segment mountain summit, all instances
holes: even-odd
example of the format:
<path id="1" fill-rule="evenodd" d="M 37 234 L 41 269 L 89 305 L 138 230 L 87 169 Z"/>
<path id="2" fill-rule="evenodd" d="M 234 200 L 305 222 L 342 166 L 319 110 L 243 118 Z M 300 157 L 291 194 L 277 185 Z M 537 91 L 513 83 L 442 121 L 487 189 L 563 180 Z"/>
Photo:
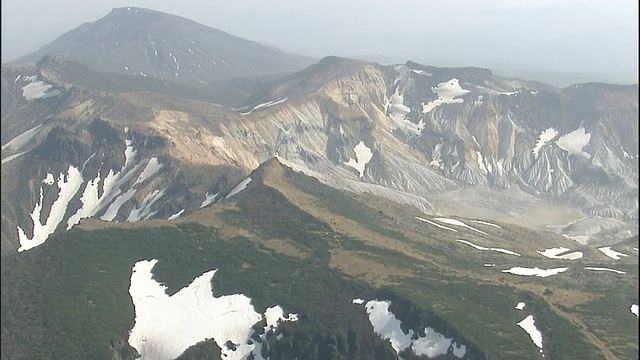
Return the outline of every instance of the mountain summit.
<path id="1" fill-rule="evenodd" d="M 236 37 L 222 31 L 211 28 L 181 17 L 143 8 L 126 7 L 113 9 L 108 15 L 94 22 L 86 23 L 64 34 L 52 42 L 19 60 L 33 62 L 38 61 L 43 55 L 55 55 L 65 59 L 79 62 L 97 71 L 163 78 L 181 82 L 192 81 L 208 83 L 216 80 L 297 71 L 312 63 L 313 59 L 297 55 L 289 54 L 277 49 Z"/>

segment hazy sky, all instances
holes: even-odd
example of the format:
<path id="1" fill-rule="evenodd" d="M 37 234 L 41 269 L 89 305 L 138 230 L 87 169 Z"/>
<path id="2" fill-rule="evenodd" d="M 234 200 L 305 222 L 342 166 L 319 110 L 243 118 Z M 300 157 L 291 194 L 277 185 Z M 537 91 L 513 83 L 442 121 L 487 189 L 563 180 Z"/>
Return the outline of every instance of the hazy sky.
<path id="1" fill-rule="evenodd" d="M 94 21 L 106 15 L 115 7 L 138 6 L 178 15 L 227 32 L 233 35 L 275 46 L 287 51 L 317 57 L 332 55 L 349 56 L 384 55 L 396 64 L 411 60 L 428 65 L 445 66 L 478 66 L 508 70 L 544 70 L 601 75 L 615 82 L 638 82 L 638 7 L 637 0 L 416 0 L 306 0 L 183 0 L 179 1 L 149 0 L 136 1 L 116 0 L 2 0 L 2 62 L 7 61 L 30 52 L 83 23 Z"/>

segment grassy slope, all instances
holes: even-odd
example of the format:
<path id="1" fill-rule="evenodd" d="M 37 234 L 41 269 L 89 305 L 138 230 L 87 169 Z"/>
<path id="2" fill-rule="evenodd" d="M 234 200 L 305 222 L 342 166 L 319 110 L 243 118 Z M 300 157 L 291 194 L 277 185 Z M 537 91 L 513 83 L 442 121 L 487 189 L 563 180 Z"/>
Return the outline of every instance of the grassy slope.
<path id="1" fill-rule="evenodd" d="M 631 302 L 637 302 L 637 276 L 621 277 L 610 273 L 584 277 L 577 271 L 545 279 L 520 277 L 481 267 L 483 262 L 505 263 L 505 255 L 477 251 L 457 244 L 446 231 L 407 220 L 406 208 L 376 205 L 376 199 L 345 194 L 277 166 L 252 175 L 248 188 L 228 200 L 161 227 L 141 222 L 92 231 L 77 229 L 53 237 L 44 246 L 2 260 L 2 357 L 29 358 L 109 358 L 112 343 L 124 341 L 133 324 L 133 308 L 127 292 L 131 266 L 140 259 L 159 258 L 153 275 L 174 293 L 206 270 L 220 268 L 213 281 L 214 294 L 242 293 L 252 298 L 257 312 L 278 303 L 288 312 L 300 313 L 300 322 L 283 325 L 284 342 L 269 341 L 267 348 L 273 359 L 286 359 L 302 353 L 307 358 L 391 358 L 390 347 L 374 335 L 363 308 L 349 303 L 354 297 L 394 299 L 394 310 L 407 326 L 417 330 L 431 325 L 444 334 L 469 341 L 473 357 L 535 359 L 540 357 L 527 334 L 515 325 L 531 312 L 544 334 L 545 352 L 548 358 L 630 358 L 637 353 L 637 319 L 627 311 Z M 497 237 L 524 236 L 522 243 L 511 239 L 516 250 L 525 253 L 531 232 L 516 229 L 493 232 Z M 562 266 L 556 262 L 523 256 L 518 262 L 545 267 Z M 526 301 L 525 312 L 512 309 L 517 301 Z M 476 242 L 484 240 L 463 232 L 458 235 Z M 288 250 L 271 246 L 274 241 L 290 246 Z M 553 294 L 542 295 L 546 288 L 553 288 Z"/>

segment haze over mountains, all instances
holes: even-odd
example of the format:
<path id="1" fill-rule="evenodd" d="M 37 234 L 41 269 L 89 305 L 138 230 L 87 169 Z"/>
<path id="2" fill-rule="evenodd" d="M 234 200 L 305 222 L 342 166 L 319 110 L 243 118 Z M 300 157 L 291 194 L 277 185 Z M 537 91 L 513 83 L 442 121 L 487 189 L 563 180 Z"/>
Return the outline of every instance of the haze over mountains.
<path id="1" fill-rule="evenodd" d="M 143 334 L 124 342 L 133 320 L 126 286 L 130 273 L 167 263 L 181 276 L 167 280 L 184 294 L 214 268 L 244 287 L 238 290 L 223 279 L 228 296 L 242 290 L 262 306 L 248 312 L 268 322 L 262 333 L 246 330 L 247 338 L 225 338 L 213 328 L 190 346 L 175 345 L 178 354 L 199 341 L 215 338 L 212 358 L 228 351 L 238 356 L 252 343 L 255 355 L 282 359 L 315 351 L 318 358 L 383 358 L 428 355 L 419 338 L 428 339 L 428 325 L 448 344 L 432 354 L 449 358 L 484 358 L 507 352 L 525 358 L 578 352 L 619 359 L 637 350 L 637 341 L 611 345 L 611 338 L 632 336 L 634 318 L 625 318 L 638 295 L 631 283 L 637 279 L 638 191 L 638 86 L 590 83 L 558 88 L 544 83 L 496 76 L 490 69 L 433 67 L 412 62 L 390 65 L 331 56 L 316 60 L 282 52 L 169 14 L 134 7 L 115 9 L 101 20 L 83 25 L 20 60 L 2 67 L 2 254 L 15 270 L 3 277 L 3 305 L 28 296 L 42 297 L 8 277 L 23 277 L 35 263 L 52 264 L 51 282 L 65 286 L 58 273 L 90 269 L 118 273 L 112 285 L 119 289 L 101 311 L 120 309 L 122 316 L 102 333 L 88 340 L 82 350 L 99 344 L 128 359 L 144 353 Z M 507 281 L 494 291 L 530 298 L 534 315 L 560 327 L 576 327 L 561 336 L 547 328 L 548 342 L 533 349 L 527 336 L 499 340 L 500 350 L 490 348 L 494 339 L 480 335 L 485 314 L 472 321 L 473 330 L 463 329 L 462 320 L 427 304 L 448 301 L 445 284 L 430 298 L 408 286 L 422 276 L 440 283 L 443 269 L 447 283 L 465 279 L 457 304 L 481 314 L 483 305 L 498 313 L 504 304 L 471 305 L 464 298 L 475 281 L 493 285 L 511 274 L 547 277 L 568 271 L 567 295 L 583 295 L 583 308 L 565 308 L 567 296 L 543 300 L 544 282 Z M 370 297 L 355 328 L 329 315 L 330 301 L 318 303 L 328 323 L 313 331 L 313 306 L 283 295 L 288 284 L 301 287 L 316 268 L 322 279 L 312 293 L 322 294 L 330 284 L 352 284 Z M 376 298 L 405 304 L 393 310 L 406 321 L 422 309 L 430 313 L 410 325 L 417 336 L 404 345 L 378 332 L 374 312 L 389 313 Z M 27 336 L 14 325 L 34 318 L 18 306 L 2 324 L 13 351 L 33 357 L 51 342 L 63 357 L 66 340 L 41 337 L 32 351 L 22 345 Z M 284 324 L 285 347 L 266 335 L 279 327 L 269 325 L 265 310 L 277 304 L 300 316 L 300 325 Z M 289 260 L 278 271 L 305 274 L 295 280 L 243 276 L 275 261 L 260 252 L 265 249 Z M 605 304 L 626 311 L 620 329 L 603 325 L 590 329 L 601 318 L 598 291 L 610 291 Z M 610 289 L 606 277 L 584 280 L 589 272 L 604 268 L 620 277 L 624 290 Z M 335 309 L 349 313 L 348 304 L 358 294 L 334 289 L 345 303 Z M 164 306 L 178 300 L 148 284 Z M 57 262 L 80 255 L 75 246 L 88 250 L 85 260 Z M 88 311 L 90 329 L 105 313 Z M 264 290 L 261 281 L 279 283 L 277 290 Z M 60 293 L 60 302 L 76 293 L 73 287 Z M 64 320 L 66 325 L 81 333 L 84 325 Z M 186 266 L 191 256 L 200 258 L 198 268 Z M 122 260 L 103 263 L 105 251 Z M 87 290 L 90 307 L 98 298 L 94 290 Z M 148 250 L 156 236 L 162 244 L 157 250 Z M 518 315 L 505 315 L 498 323 L 506 324 Z M 28 332 L 43 331 L 48 325 L 34 325 Z M 486 272 L 468 282 L 478 267 Z M 232 262 L 214 254 L 228 251 Z M 465 245 L 483 254 L 467 255 Z M 171 248 L 177 246 L 181 252 L 171 259 Z M 147 355 L 159 350 L 149 342 Z M 410 268 L 396 264 L 411 258 Z M 131 296 L 138 294 L 131 276 Z M 344 260 L 362 255 L 361 263 Z M 505 254 L 523 261 L 504 261 Z M 346 330 L 331 334 L 331 326 Z M 166 336 L 148 332 L 150 339 Z"/>

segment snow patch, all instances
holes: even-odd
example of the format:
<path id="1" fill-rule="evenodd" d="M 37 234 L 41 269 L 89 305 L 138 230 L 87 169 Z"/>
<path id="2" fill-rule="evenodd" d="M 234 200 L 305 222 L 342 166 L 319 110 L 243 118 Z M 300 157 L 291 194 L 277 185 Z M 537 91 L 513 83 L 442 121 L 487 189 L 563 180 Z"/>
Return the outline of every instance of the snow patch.
<path id="1" fill-rule="evenodd" d="M 486 235 L 488 235 L 488 234 L 482 231 L 468 225 L 459 220 L 446 218 L 434 218 L 433 220 L 452 225 L 468 228 L 476 232 Z"/>
<path id="2" fill-rule="evenodd" d="M 135 186 L 144 182 L 154 175 L 161 169 L 163 165 L 160 163 L 156 157 L 154 157 L 149 160 L 145 168 L 136 181 L 132 186 Z"/>
<path id="3" fill-rule="evenodd" d="M 626 274 L 626 272 L 621 271 L 613 269 L 600 267 L 585 267 L 586 270 L 598 271 L 602 271 L 613 272 L 622 275 Z"/>
<path id="4" fill-rule="evenodd" d="M 44 243 L 48 238 L 57 228 L 62 221 L 67 210 L 68 205 L 80 188 L 83 182 L 82 175 L 78 169 L 73 166 L 69 166 L 66 174 L 60 173 L 56 184 L 59 189 L 58 198 L 53 202 L 48 216 L 44 223 L 42 223 L 43 193 L 43 188 L 40 188 L 40 198 L 30 215 L 33 224 L 32 237 L 28 238 L 24 230 L 18 225 L 17 229 L 20 245 L 18 252 L 28 250 Z M 45 181 L 50 177 L 48 173 Z"/>
<path id="5" fill-rule="evenodd" d="M 546 277 L 556 275 L 565 271 L 569 268 L 559 268 L 545 269 L 541 269 L 537 267 L 531 268 L 517 267 L 513 267 L 506 270 L 502 270 L 503 273 L 509 273 L 517 275 L 527 276 L 531 276 Z"/>
<path id="6" fill-rule="evenodd" d="M 353 299 L 352 302 L 353 304 L 357 304 L 359 305 L 364 303 L 364 300 L 359 298 L 355 298 L 357 299 Z"/>
<path id="7" fill-rule="evenodd" d="M 45 184 L 49 185 L 53 185 L 55 183 L 55 179 L 52 173 L 47 173 L 47 175 L 43 181 L 41 181 Z"/>
<path id="8" fill-rule="evenodd" d="M 426 219 L 419 217 L 414 217 L 418 220 L 429 223 L 430 224 L 440 228 L 454 232 L 457 232 L 457 230 L 451 228 L 438 224 Z"/>
<path id="9" fill-rule="evenodd" d="M 620 257 L 625 257 L 629 256 L 629 255 L 615 251 L 616 250 L 611 249 L 611 247 L 602 247 L 597 249 L 607 256 L 615 260 L 619 260 L 622 258 Z"/>
<path id="10" fill-rule="evenodd" d="M 423 102 L 422 107 L 423 105 L 422 113 L 428 113 L 438 106 L 448 104 L 463 103 L 464 100 L 458 97 L 470 92 L 470 90 L 467 90 L 460 87 L 459 83 L 459 79 L 454 78 L 450 80 L 439 84 L 437 86 L 432 88 L 431 90 L 438 95 L 438 98 L 425 104 Z"/>
<path id="11" fill-rule="evenodd" d="M 226 199 L 230 198 L 231 196 L 235 195 L 245 189 L 252 179 L 249 177 L 248 177 L 241 182 L 230 191 L 225 198 Z"/>
<path id="12" fill-rule="evenodd" d="M 185 211 L 185 209 L 183 209 L 178 212 L 170 216 L 167 220 L 172 220 L 177 218 L 181 216 Z"/>
<path id="13" fill-rule="evenodd" d="M 205 199 L 202 203 L 200 207 L 201 208 L 206 206 L 210 204 L 215 201 L 216 198 L 219 193 L 218 193 L 211 195 L 210 196 L 208 192 L 205 195 Z"/>
<path id="14" fill-rule="evenodd" d="M 36 99 L 47 98 L 59 95 L 62 92 L 58 89 L 52 89 L 51 91 L 52 85 L 47 84 L 42 81 L 34 81 L 29 84 L 22 87 L 23 97 L 28 101 Z"/>
<path id="15" fill-rule="evenodd" d="M 583 253 L 579 251 L 574 252 L 561 255 L 560 254 L 570 251 L 570 248 L 558 247 L 556 248 L 550 248 L 543 251 L 536 251 L 540 254 L 548 258 L 555 259 L 577 260 L 583 257 Z"/>
<path id="16" fill-rule="evenodd" d="M 515 307 L 515 309 L 519 310 L 523 310 L 526 304 L 523 302 L 519 302 Z"/>
<path id="17" fill-rule="evenodd" d="M 632 313 L 638 317 L 639 316 L 639 312 L 638 305 L 636 304 L 632 304 L 630 308 L 630 312 Z"/>
<path id="18" fill-rule="evenodd" d="M 470 222 L 481 224 L 485 225 L 490 226 L 501 229 L 502 228 L 498 225 L 491 223 L 483 221 L 475 220 L 470 220 Z"/>
<path id="19" fill-rule="evenodd" d="M 156 211 L 152 211 L 151 207 L 156 201 L 164 195 L 166 189 L 162 190 L 155 190 L 146 195 L 140 207 L 134 207 L 131 211 L 126 221 L 129 222 L 133 222 L 150 218 L 151 216 L 155 215 Z"/>
<path id="20" fill-rule="evenodd" d="M 347 162 L 343 163 L 355 169 L 359 172 L 360 179 L 364 176 L 365 166 L 369 163 L 373 156 L 371 149 L 366 146 L 363 141 L 360 141 L 354 148 L 356 158 L 355 160 L 351 158 Z"/>
<path id="21" fill-rule="evenodd" d="M 388 118 L 390 119 L 389 125 L 391 131 L 398 129 L 409 135 L 419 136 L 424 128 L 425 124 L 422 118 L 417 125 L 405 117 L 410 112 L 410 108 L 403 104 L 404 98 L 399 92 L 399 86 L 391 96 L 387 105 L 389 110 Z"/>
<path id="22" fill-rule="evenodd" d="M 375 332 L 384 340 L 389 340 L 394 350 L 398 353 L 410 347 L 417 356 L 425 355 L 429 358 L 447 354 L 450 348 L 455 356 L 462 359 L 466 353 L 466 346 L 457 344 L 452 338 L 447 338 L 428 326 L 425 330 L 425 337 L 417 337 L 412 329 L 406 335 L 401 328 L 401 321 L 397 319 L 395 315 L 389 311 L 390 301 L 381 301 L 373 300 L 365 303 L 365 308 Z"/>
<path id="23" fill-rule="evenodd" d="M 232 110 L 238 111 L 243 115 L 247 115 L 252 113 L 252 112 L 283 103 L 289 99 L 286 96 L 285 98 L 277 99 L 262 103 L 252 106 L 241 108 L 235 108 Z"/>
<path id="24" fill-rule="evenodd" d="M 42 127 L 42 124 L 30 129 L 15 137 L 1 147 L 2 151 L 9 148 L 14 151 L 18 151 L 28 144 L 31 139 L 36 135 L 38 130 Z"/>
<path id="25" fill-rule="evenodd" d="M 229 360 L 246 359 L 253 353 L 256 359 L 262 359 L 261 350 L 262 343 L 256 343 L 250 339 L 253 332 L 252 326 L 262 320 L 266 319 L 265 336 L 267 331 L 275 329 L 280 321 L 296 321 L 297 317 L 294 313 L 286 317 L 279 306 L 268 308 L 263 316 L 257 313 L 251 304 L 251 299 L 241 294 L 213 297 L 211 281 L 217 270 L 208 271 L 197 277 L 187 286 L 171 296 L 167 295 L 166 287 L 153 279 L 152 270 L 158 260 L 140 260 L 132 268 L 129 291 L 135 310 L 134 327 L 130 330 L 128 342 L 141 354 L 140 360 L 151 359 L 155 360 L 174 359 L 183 353 L 188 348 L 203 340 L 213 339 L 221 349 L 222 358 Z M 233 349 L 226 346 L 229 342 L 234 344 Z"/>
<path id="26" fill-rule="evenodd" d="M 554 139 L 558 134 L 557 130 L 553 128 L 547 128 L 541 132 L 535 146 L 532 151 L 533 151 L 533 155 L 536 160 L 539 154 L 539 150 L 546 144 L 550 141 Z"/>
<path id="27" fill-rule="evenodd" d="M 480 246 L 468 241 L 464 240 L 457 240 L 455 241 L 460 242 L 470 246 L 478 250 L 485 251 L 494 251 L 511 255 L 520 256 L 521 256 L 521 254 L 508 250 L 500 248 L 488 248 Z"/>
<path id="28" fill-rule="evenodd" d="M 528 334 L 533 342 L 538 348 L 542 349 L 543 341 L 542 333 L 536 328 L 534 319 L 532 315 L 528 315 L 528 316 L 517 324 L 520 327 Z"/>
<path id="29" fill-rule="evenodd" d="M 11 155 L 1 160 L 1 164 L 3 165 L 29 152 L 27 151 L 23 152 L 22 152 Z"/>
<path id="30" fill-rule="evenodd" d="M 586 133 L 585 129 L 581 125 L 579 128 L 571 132 L 560 137 L 556 142 L 557 146 L 573 155 L 575 155 L 590 159 L 591 155 L 583 151 L 583 149 L 589 142 L 591 137 L 591 133 Z"/>

